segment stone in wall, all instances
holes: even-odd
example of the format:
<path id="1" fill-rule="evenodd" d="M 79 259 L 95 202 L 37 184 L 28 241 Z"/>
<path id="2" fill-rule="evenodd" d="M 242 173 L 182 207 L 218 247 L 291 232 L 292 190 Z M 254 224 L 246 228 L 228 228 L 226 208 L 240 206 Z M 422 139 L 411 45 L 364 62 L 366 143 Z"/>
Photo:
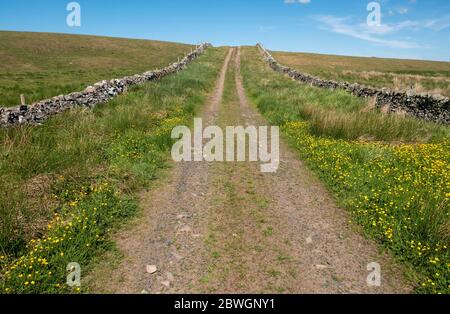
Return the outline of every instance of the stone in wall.
<path id="1" fill-rule="evenodd" d="M 10 108 L 0 108 L 0 126 L 5 127 L 20 124 L 39 124 L 45 121 L 48 117 L 65 111 L 72 108 L 82 106 L 92 108 L 99 104 L 105 103 L 117 96 L 124 93 L 129 87 L 142 84 L 149 81 L 158 80 L 168 75 L 176 73 L 184 69 L 193 61 L 203 54 L 205 50 L 211 46 L 209 43 L 204 43 L 187 55 L 180 61 L 172 64 L 160 70 L 150 71 L 144 73 L 108 81 L 104 80 L 86 88 L 84 91 L 71 93 L 67 95 L 62 95 L 54 97 L 50 99 L 40 101 L 29 106 L 23 105 Z"/>
<path id="2" fill-rule="evenodd" d="M 351 84 L 347 82 L 340 82 L 329 80 L 325 80 L 306 74 L 302 73 L 278 63 L 273 57 L 262 45 L 257 44 L 265 60 L 273 70 L 284 74 L 300 82 L 316 87 L 330 89 L 342 89 L 356 96 L 365 98 L 374 97 L 376 100 L 376 106 L 380 108 L 387 108 L 392 112 L 405 112 L 410 115 L 427 120 L 445 124 L 450 124 L 450 99 L 445 97 L 437 97 L 429 95 L 419 95 L 411 93 L 392 91 L 388 89 L 378 89 L 357 84 Z"/>

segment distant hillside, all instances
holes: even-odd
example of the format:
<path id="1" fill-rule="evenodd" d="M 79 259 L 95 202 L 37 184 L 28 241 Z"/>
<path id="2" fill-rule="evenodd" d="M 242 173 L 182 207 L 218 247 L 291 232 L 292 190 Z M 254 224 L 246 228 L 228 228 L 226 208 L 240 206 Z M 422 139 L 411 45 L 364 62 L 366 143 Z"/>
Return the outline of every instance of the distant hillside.
<path id="1" fill-rule="evenodd" d="M 300 71 L 321 77 L 325 79 L 341 80 L 379 87 L 386 87 L 401 90 L 407 90 L 411 89 L 418 93 L 425 92 L 450 96 L 450 62 L 441 62 L 417 60 L 390 59 L 378 58 L 352 57 L 302 53 L 273 52 L 273 56 L 281 63 L 294 68 Z"/>
<path id="2" fill-rule="evenodd" d="M 189 45 L 156 41 L 77 35 L 38 33 L 8 32 L 0 31 L 0 106 L 10 106 L 17 105 L 20 101 L 19 94 L 25 94 L 28 103 L 54 96 L 84 89 L 88 85 L 104 79 L 110 79 L 143 72 L 165 66 L 181 57 L 193 47 Z"/>

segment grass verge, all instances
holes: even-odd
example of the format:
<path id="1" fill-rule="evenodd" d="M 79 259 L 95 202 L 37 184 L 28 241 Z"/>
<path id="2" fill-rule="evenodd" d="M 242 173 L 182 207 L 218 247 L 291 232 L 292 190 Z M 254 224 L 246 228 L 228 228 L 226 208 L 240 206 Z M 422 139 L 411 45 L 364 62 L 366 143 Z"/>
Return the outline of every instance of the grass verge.
<path id="1" fill-rule="evenodd" d="M 76 261 L 84 270 L 97 252 L 109 247 L 108 233 L 137 211 L 135 192 L 157 177 L 158 170 L 164 166 L 172 141 L 170 137 L 173 127 L 187 123 L 213 87 L 225 54 L 225 50 L 210 48 L 200 59 L 178 74 L 139 87 L 92 111 L 82 109 L 74 110 L 52 118 L 41 127 L 27 127 L 23 126 L 1 131 L 1 149 L 0 172 L 3 195 L 0 199 L 1 249 L 0 257 L 1 275 L 0 287 L 4 293 L 55 293 L 78 292 L 66 286 L 67 264 Z M 45 186 L 44 189 L 32 188 L 28 191 L 27 186 Z M 36 227 L 35 221 L 43 222 Z"/>
<path id="2" fill-rule="evenodd" d="M 243 72 L 245 86 L 252 100 L 273 125 L 281 125 L 283 132 L 300 156 L 314 170 L 337 197 L 341 205 L 350 211 L 354 221 L 364 227 L 366 234 L 391 250 L 398 259 L 415 269 L 418 293 L 450 293 L 450 208 L 449 204 L 450 196 L 450 144 L 448 140 L 449 128 L 411 118 L 387 116 L 375 111 L 364 113 L 361 109 L 366 105 L 363 101 L 345 93 L 328 91 L 301 85 L 271 70 L 258 57 L 258 51 L 254 48 L 246 48 L 243 52 Z M 367 137 L 384 141 L 367 141 Z M 416 143 L 400 143 L 406 140 Z"/>

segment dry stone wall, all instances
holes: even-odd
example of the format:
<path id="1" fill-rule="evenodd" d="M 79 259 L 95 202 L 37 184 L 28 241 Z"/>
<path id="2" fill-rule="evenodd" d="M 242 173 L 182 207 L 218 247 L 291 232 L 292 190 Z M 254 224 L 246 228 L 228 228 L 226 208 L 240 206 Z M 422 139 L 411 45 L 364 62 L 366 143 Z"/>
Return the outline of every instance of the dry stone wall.
<path id="1" fill-rule="evenodd" d="M 71 108 L 82 106 L 92 108 L 99 104 L 105 103 L 117 96 L 123 93 L 130 87 L 134 85 L 139 85 L 149 81 L 158 80 L 168 75 L 176 73 L 186 68 L 189 64 L 200 56 L 207 48 L 211 46 L 209 43 L 204 43 L 188 54 L 180 61 L 172 64 L 160 70 L 151 71 L 136 75 L 108 81 L 105 80 L 88 87 L 83 92 L 76 92 L 66 95 L 57 96 L 50 99 L 40 101 L 31 105 L 25 105 L 9 108 L 0 108 L 0 126 L 5 127 L 20 124 L 37 124 L 41 123 L 51 116 L 62 112 Z"/>
<path id="2" fill-rule="evenodd" d="M 353 84 L 346 82 L 340 82 L 329 80 L 325 80 L 306 74 L 304 74 L 291 68 L 282 65 L 260 44 L 257 45 L 265 60 L 273 70 L 284 74 L 297 81 L 308 84 L 312 86 L 329 89 L 343 89 L 354 95 L 361 97 L 372 97 L 376 99 L 376 106 L 380 108 L 388 108 L 390 112 L 405 112 L 410 115 L 432 121 L 445 124 L 450 124 L 450 99 L 445 97 L 437 97 L 429 95 L 420 95 L 411 93 L 394 91 L 387 89 L 378 89 L 357 84 Z"/>

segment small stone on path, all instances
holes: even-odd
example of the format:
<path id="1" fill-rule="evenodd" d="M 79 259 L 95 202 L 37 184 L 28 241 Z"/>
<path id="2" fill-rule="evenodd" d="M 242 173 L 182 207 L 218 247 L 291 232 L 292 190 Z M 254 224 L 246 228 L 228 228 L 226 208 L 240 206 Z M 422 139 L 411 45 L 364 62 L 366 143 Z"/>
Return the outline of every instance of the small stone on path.
<path id="1" fill-rule="evenodd" d="M 157 271 L 157 267 L 154 265 L 147 265 L 146 268 L 147 273 L 152 274 L 156 273 Z"/>
<path id="2" fill-rule="evenodd" d="M 316 269 L 321 270 L 327 269 L 329 267 L 325 265 L 315 265 Z"/>
<path id="3" fill-rule="evenodd" d="M 169 288 L 170 286 L 170 281 L 162 281 L 161 284 L 166 287 Z"/>

